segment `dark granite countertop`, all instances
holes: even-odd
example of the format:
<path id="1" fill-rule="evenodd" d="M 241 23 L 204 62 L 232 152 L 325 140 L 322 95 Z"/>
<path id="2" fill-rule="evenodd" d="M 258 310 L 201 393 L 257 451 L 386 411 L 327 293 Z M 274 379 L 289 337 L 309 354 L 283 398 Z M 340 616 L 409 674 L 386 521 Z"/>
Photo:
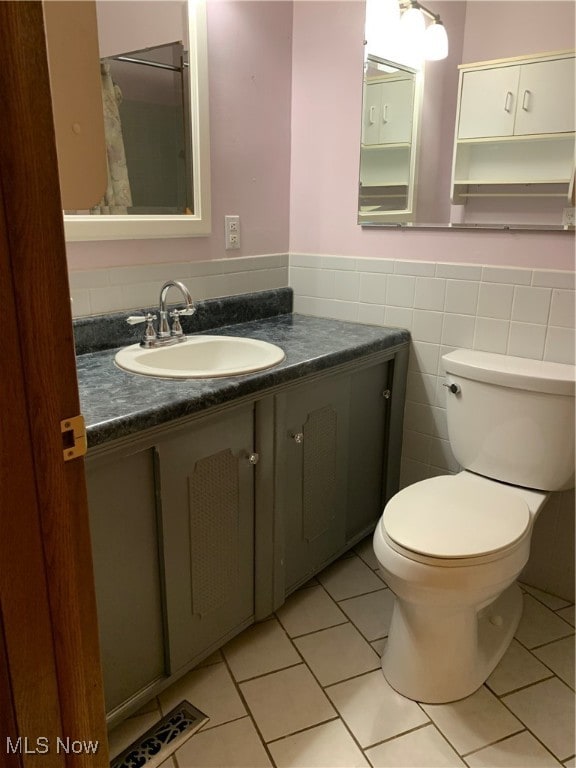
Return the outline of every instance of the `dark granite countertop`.
<path id="1" fill-rule="evenodd" d="M 294 314 L 285 314 L 222 327 L 206 332 L 221 335 L 253 337 L 277 344 L 285 351 L 285 359 L 273 368 L 245 375 L 222 378 L 175 380 L 133 374 L 120 369 L 113 363 L 117 348 L 77 355 L 77 368 L 82 412 L 86 421 L 89 448 L 249 395 L 263 392 L 268 389 L 332 367 L 407 343 L 410 338 L 409 332 L 402 329 L 371 326 Z"/>

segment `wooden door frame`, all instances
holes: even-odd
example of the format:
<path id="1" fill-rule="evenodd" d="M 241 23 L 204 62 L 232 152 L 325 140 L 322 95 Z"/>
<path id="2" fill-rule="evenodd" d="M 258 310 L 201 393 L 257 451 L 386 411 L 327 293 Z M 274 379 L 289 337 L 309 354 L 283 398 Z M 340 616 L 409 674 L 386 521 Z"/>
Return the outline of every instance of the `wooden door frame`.
<path id="1" fill-rule="evenodd" d="M 0 603 L 0 668 L 4 673 L 0 682 L 0 765 L 18 766 L 104 768 L 108 760 L 86 491 L 83 459 L 64 462 L 60 421 L 79 414 L 79 405 L 64 234 L 41 1 L 0 1 L 0 137 L 0 404 Z M 100 742 L 97 754 L 66 752 L 56 739 Z M 13 755 L 8 749 L 5 735 L 28 738 Z"/>

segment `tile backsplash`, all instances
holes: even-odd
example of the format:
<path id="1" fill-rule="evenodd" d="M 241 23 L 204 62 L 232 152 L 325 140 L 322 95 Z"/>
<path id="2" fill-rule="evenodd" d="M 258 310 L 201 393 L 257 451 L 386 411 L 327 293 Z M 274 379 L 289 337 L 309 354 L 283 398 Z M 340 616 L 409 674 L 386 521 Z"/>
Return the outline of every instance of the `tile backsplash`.
<path id="1" fill-rule="evenodd" d="M 294 312 L 379 325 L 403 326 L 411 331 L 412 341 L 407 385 L 401 480 L 402 486 L 436 475 L 459 471 L 459 466 L 452 454 L 448 440 L 441 356 L 456 348 L 475 349 L 535 359 L 574 364 L 575 341 L 574 320 L 575 274 L 571 272 L 369 258 L 351 258 L 295 254 L 290 256 L 290 284 L 294 291 Z M 574 593 L 574 492 L 552 495 L 549 513 L 540 515 L 533 547 L 538 556 L 532 558 L 528 568 L 536 585 L 572 600 Z"/>
<path id="2" fill-rule="evenodd" d="M 72 313 L 75 318 L 157 305 L 161 284 L 170 279 L 181 280 L 186 284 L 195 300 L 207 299 L 284 287 L 288 286 L 288 254 L 267 255 L 180 263 L 166 263 L 129 267 L 114 267 L 70 272 L 69 276 L 72 304 Z"/>

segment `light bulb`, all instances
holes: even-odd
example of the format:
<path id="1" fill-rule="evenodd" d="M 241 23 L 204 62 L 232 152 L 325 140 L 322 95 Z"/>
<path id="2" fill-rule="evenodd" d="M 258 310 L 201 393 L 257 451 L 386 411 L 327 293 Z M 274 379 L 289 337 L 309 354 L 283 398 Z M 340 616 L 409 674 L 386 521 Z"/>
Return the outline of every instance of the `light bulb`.
<path id="1" fill-rule="evenodd" d="M 445 59 L 448 55 L 448 39 L 445 27 L 440 21 L 436 21 L 426 29 L 424 36 L 424 51 L 426 60 L 433 61 Z"/>
<path id="2" fill-rule="evenodd" d="M 397 30 L 400 18 L 400 10 L 397 0 L 367 0 L 366 5 L 365 35 L 366 41 L 366 56 L 371 54 L 384 58 L 393 59 L 392 48 L 397 36 Z"/>
<path id="3" fill-rule="evenodd" d="M 418 8 L 412 7 L 402 13 L 400 22 L 403 33 L 407 36 L 411 36 L 422 39 L 425 29 L 425 23 L 424 16 Z"/>
<path id="4" fill-rule="evenodd" d="M 423 13 L 418 9 L 413 7 L 405 11 L 401 17 L 399 31 L 399 40 L 401 45 L 402 57 L 399 61 L 417 69 L 421 68 L 424 55 L 424 46 L 425 22 Z"/>

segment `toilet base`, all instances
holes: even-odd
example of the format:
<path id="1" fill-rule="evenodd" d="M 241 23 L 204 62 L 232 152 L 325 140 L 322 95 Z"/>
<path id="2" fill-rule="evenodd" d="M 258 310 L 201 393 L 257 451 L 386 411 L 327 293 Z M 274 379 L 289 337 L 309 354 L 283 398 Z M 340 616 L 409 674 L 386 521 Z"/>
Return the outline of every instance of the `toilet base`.
<path id="1" fill-rule="evenodd" d="M 461 699 L 471 694 L 485 682 L 504 654 L 511 642 L 522 614 L 522 593 L 515 582 L 495 600 L 478 611 L 473 608 L 466 608 L 456 612 L 437 605 L 412 604 L 396 598 L 388 640 L 382 656 L 382 670 L 387 680 L 394 689 L 408 698 L 425 703 L 445 703 Z"/>

